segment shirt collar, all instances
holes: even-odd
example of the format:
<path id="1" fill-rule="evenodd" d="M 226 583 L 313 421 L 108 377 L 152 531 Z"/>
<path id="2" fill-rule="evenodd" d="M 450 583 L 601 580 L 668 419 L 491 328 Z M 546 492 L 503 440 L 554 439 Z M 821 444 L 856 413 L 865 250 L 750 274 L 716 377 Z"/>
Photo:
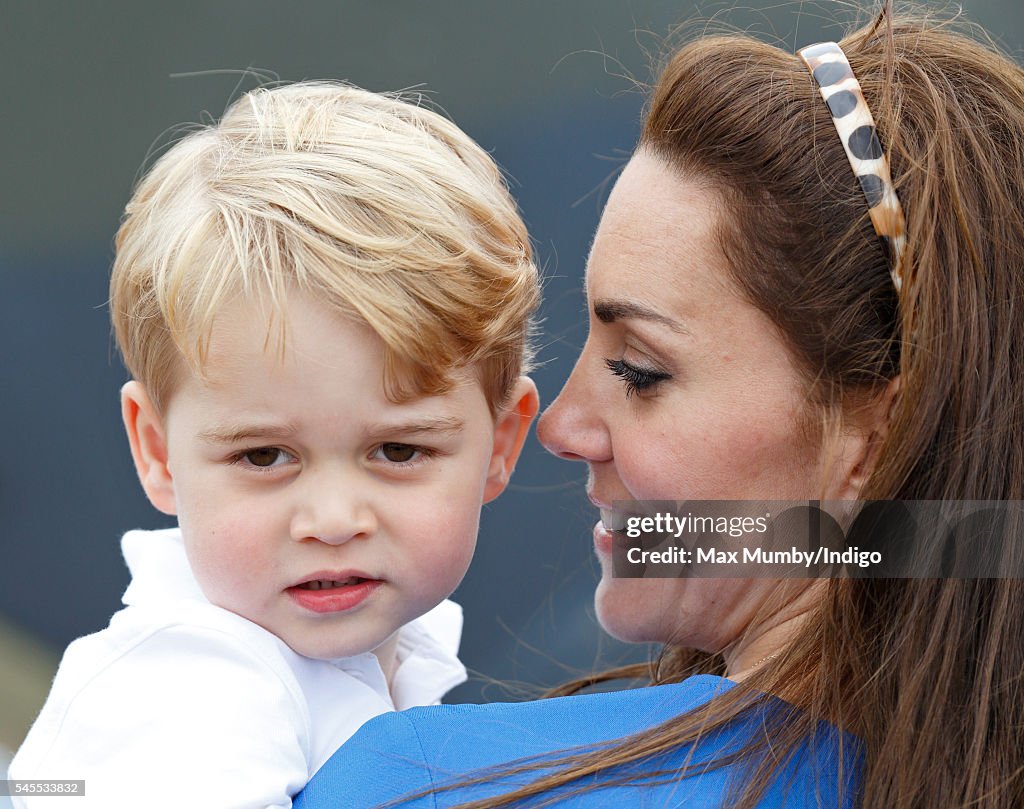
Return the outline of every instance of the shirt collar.
<path id="1" fill-rule="evenodd" d="M 151 606 L 184 600 L 197 601 L 208 603 L 190 568 L 179 527 L 159 530 L 135 530 L 127 532 L 121 540 L 121 550 L 132 577 L 121 601 L 127 606 Z"/>

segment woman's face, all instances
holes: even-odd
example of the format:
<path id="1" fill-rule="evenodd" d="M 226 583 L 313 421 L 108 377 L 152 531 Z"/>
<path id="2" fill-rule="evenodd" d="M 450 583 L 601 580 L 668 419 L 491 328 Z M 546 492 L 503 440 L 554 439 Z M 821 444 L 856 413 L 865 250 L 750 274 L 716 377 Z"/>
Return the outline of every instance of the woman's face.
<path id="1" fill-rule="evenodd" d="M 701 184 L 688 181 L 657 157 L 641 152 L 628 163 L 608 200 L 589 258 L 586 283 L 590 334 L 568 382 L 539 422 L 539 438 L 552 453 L 588 464 L 588 495 L 597 508 L 609 508 L 617 500 L 793 500 L 824 496 L 820 454 L 799 427 L 806 413 L 805 388 L 771 320 L 740 297 L 731 279 L 715 233 L 720 211 L 718 195 Z M 777 581 L 731 579 L 612 579 L 607 533 L 599 522 L 595 529 L 595 544 L 603 575 L 595 596 L 598 619 L 607 631 L 622 640 L 670 642 L 719 652 L 739 637 Z"/>

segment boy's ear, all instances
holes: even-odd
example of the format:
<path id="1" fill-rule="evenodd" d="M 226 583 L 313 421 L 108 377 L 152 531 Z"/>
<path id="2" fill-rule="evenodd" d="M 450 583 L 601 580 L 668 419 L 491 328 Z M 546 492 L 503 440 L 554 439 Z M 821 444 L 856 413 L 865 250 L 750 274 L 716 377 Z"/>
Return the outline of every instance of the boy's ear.
<path id="1" fill-rule="evenodd" d="M 168 467 L 167 443 L 162 421 L 144 386 L 135 379 L 126 383 L 121 390 L 122 415 L 136 470 L 143 488 L 150 502 L 160 511 L 169 515 L 176 515 L 176 501 L 171 473 Z"/>
<path id="2" fill-rule="evenodd" d="M 539 410 L 539 399 L 535 383 L 528 377 L 522 376 L 516 382 L 508 405 L 498 415 L 495 427 L 493 450 L 485 486 L 483 502 L 489 502 L 502 493 L 509 481 L 529 431 L 530 426 Z"/>

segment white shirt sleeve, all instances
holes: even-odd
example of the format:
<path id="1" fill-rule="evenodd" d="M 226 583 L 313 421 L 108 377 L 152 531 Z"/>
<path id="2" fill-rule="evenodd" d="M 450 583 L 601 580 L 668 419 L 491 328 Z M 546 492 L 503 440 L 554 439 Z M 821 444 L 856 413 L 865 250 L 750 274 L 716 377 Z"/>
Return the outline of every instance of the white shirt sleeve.
<path id="1" fill-rule="evenodd" d="M 85 798 L 72 801 L 76 807 L 175 809 L 258 809 L 291 807 L 291 799 L 309 779 L 309 715 L 300 690 L 289 680 L 287 671 L 232 634 L 214 628 L 178 625 L 160 628 L 119 653 L 118 657 L 97 668 L 95 650 L 82 650 L 81 660 L 93 662 L 88 671 L 74 672 L 73 644 L 61 668 L 68 670 L 64 686 L 59 673 L 51 698 L 10 769 L 10 779 L 85 779 Z M 16 809 L 70 809 L 65 797 L 14 798 Z"/>

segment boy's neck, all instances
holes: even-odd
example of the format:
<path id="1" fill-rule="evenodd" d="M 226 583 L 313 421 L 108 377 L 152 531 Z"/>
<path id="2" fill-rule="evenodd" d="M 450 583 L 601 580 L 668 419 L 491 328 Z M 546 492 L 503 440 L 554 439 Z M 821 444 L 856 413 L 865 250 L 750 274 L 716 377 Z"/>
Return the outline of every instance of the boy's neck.
<path id="1" fill-rule="evenodd" d="M 394 674 L 397 667 L 397 652 L 398 632 L 396 632 L 382 644 L 372 651 L 377 658 L 385 677 L 390 691 Z"/>

